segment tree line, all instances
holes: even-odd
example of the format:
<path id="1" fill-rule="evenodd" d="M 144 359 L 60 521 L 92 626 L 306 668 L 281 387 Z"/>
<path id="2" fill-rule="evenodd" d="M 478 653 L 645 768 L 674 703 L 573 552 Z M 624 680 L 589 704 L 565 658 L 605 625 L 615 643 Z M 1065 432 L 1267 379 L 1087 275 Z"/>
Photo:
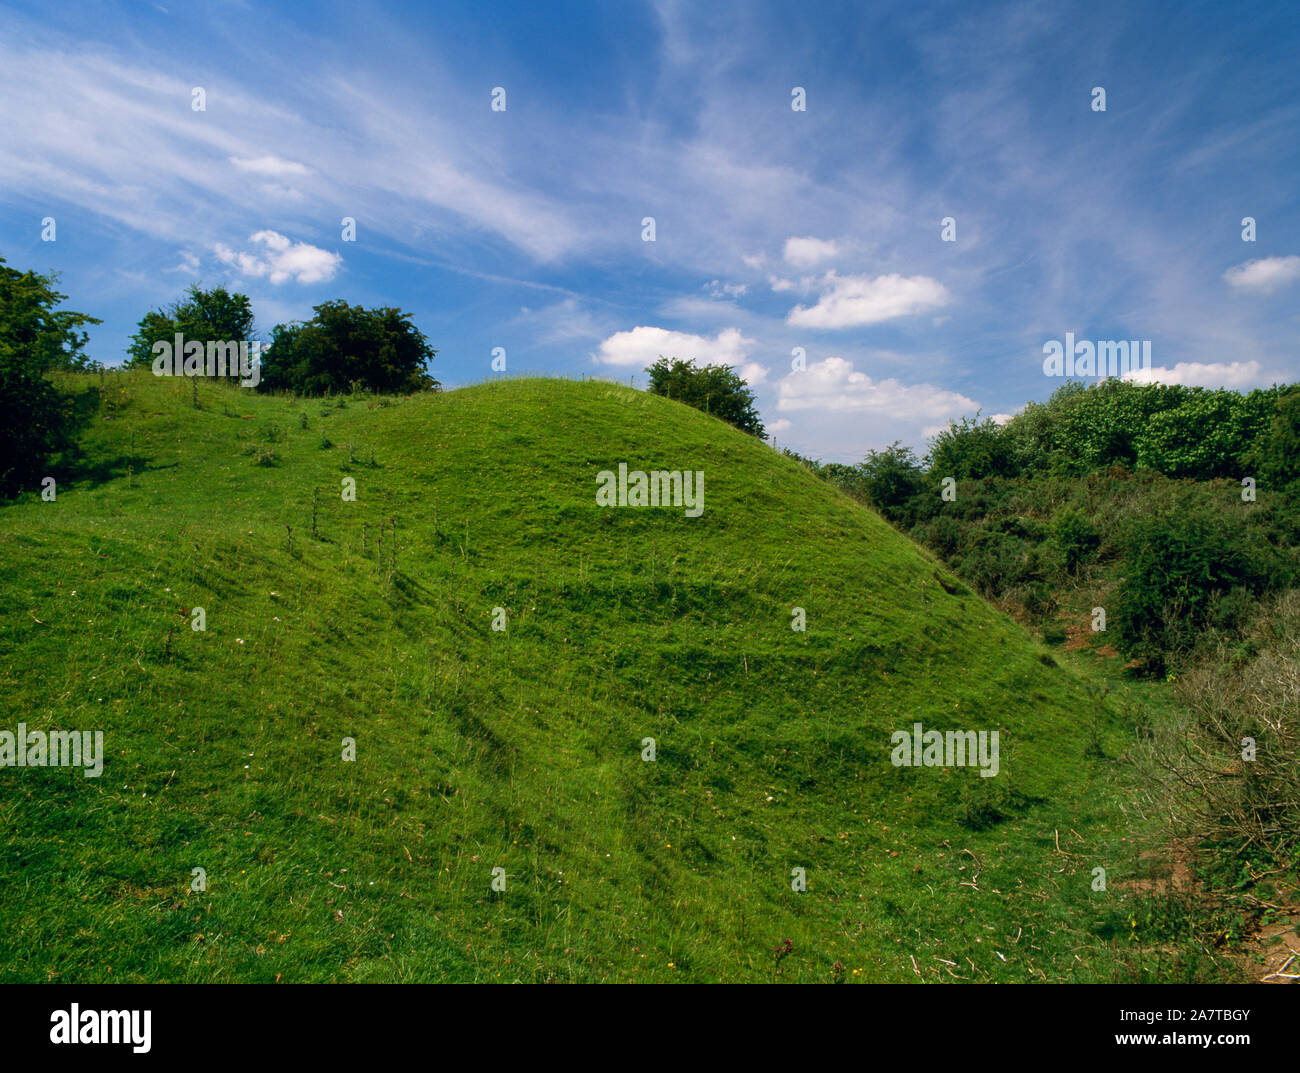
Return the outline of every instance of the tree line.
<path id="1" fill-rule="evenodd" d="M 13 495 L 54 460 L 74 452 L 77 435 L 97 409 L 99 395 L 94 387 L 67 391 L 51 376 L 59 371 L 93 371 L 104 367 L 86 356 L 87 326 L 102 323 L 98 318 L 60 308 L 67 296 L 56 290 L 57 275 L 12 269 L 0 256 L 0 429 L 5 432 L 0 448 L 0 495 Z M 319 395 L 364 390 L 387 394 L 402 394 L 441 388 L 428 369 L 437 353 L 406 312 L 391 306 L 369 309 L 338 299 L 316 305 L 308 321 L 276 325 L 262 354 L 259 391 Z M 194 283 L 179 301 L 145 313 L 129 343 L 125 368 L 152 368 L 159 343 L 172 347 L 178 334 L 189 344 L 253 342 L 256 332 L 250 299 L 222 285 L 206 288 Z M 229 369 L 226 379 L 238 378 L 238 369 Z"/>

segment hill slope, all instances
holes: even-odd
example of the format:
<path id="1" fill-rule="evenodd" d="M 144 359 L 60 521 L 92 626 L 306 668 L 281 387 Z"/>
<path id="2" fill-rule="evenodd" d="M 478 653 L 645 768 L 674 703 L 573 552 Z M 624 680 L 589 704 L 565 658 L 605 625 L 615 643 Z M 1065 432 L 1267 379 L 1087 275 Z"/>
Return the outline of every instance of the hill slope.
<path id="1" fill-rule="evenodd" d="M 32 498 L 0 509 L 1 728 L 104 730 L 104 776 L 50 768 L 0 768 L 0 962 L 7 980 L 829 979 L 838 960 L 849 979 L 1096 979 L 1116 975 L 1108 937 L 1124 923 L 1123 897 L 1090 891 L 1092 867 L 1121 868 L 1110 765 L 1088 743 L 1119 734 L 1119 720 L 1081 681 L 869 511 L 750 437 L 671 401 L 601 382 L 509 381 L 407 400 L 266 398 L 204 383 L 192 408 L 189 383 L 124 373 L 107 377 L 105 408 L 87 440 L 87 468 L 49 504 Z M 891 733 L 917 722 L 938 730 L 1000 730 L 1000 773 L 890 765 Z M 597 507 L 597 473 L 628 468 L 704 471 L 705 511 Z M 806 869 L 807 892 L 791 890 L 793 868 Z M 206 869 L 206 892 L 191 891 L 193 868 Z M 343 477 L 356 479 L 356 502 L 342 501 Z M 791 630 L 794 607 L 806 612 L 807 632 Z M 206 631 L 191 630 L 192 608 L 204 608 Z M 356 739 L 356 762 L 341 760 L 345 737 Z M 644 738 L 655 738 L 657 760 L 642 760 Z M 772 950 L 788 938 L 795 952 L 779 962 Z"/>

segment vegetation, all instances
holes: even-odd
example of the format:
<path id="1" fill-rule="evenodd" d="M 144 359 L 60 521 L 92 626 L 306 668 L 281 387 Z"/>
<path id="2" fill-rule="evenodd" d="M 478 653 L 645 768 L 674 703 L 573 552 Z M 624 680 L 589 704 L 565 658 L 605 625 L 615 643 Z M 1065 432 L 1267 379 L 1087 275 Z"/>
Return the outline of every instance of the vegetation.
<path id="1" fill-rule="evenodd" d="M 1300 634 L 1300 591 L 1292 590 L 1266 602 L 1242 629 L 1229 632 L 1214 630 L 1214 646 L 1180 674 L 1175 687 L 1184 706 L 1177 718 L 1161 717 L 1143 739 L 1139 760 L 1152 785 L 1143 802 L 1149 819 L 1161 821 L 1192 844 L 1224 847 L 1223 864 L 1230 865 L 1222 879 L 1239 898 L 1253 893 L 1273 901 L 1277 875 L 1287 872 L 1293 880 L 1300 865 Z"/>
<path id="2" fill-rule="evenodd" d="M 1300 518 L 1295 447 L 1300 443 L 1300 390 L 1289 386 L 1246 394 L 1110 381 L 1088 387 L 1073 382 L 1058 390 L 1046 404 L 1032 404 L 1005 424 L 962 418 L 937 435 L 924 462 L 896 444 L 854 466 L 800 461 L 876 509 L 938 554 L 988 598 L 1036 623 L 1059 610 L 1060 593 L 1087 585 L 1116 597 L 1108 609 L 1119 650 L 1152 673 L 1163 673 L 1168 663 L 1191 654 L 1207 626 L 1244 625 L 1247 610 L 1266 592 L 1282 592 L 1294 585 L 1300 565 Z M 941 481 L 950 477 L 960 484 L 954 500 L 940 496 Z"/>
<path id="3" fill-rule="evenodd" d="M 654 364 L 648 367 L 650 393 L 671 398 L 717 417 L 736 427 L 761 439 L 765 436 L 765 430 L 755 404 L 755 397 L 745 381 L 728 365 L 712 364 L 697 368 L 693 360 L 667 359 L 661 356 Z"/>
<path id="4" fill-rule="evenodd" d="M 2 980 L 1220 980 L 1234 975 L 1214 951 L 1241 938 L 1298 877 L 1300 389 L 1286 386 L 1244 394 L 1130 384 L 1069 385 L 1005 423 L 965 418 L 938 434 L 924 460 L 897 443 L 851 467 L 767 451 L 752 392 L 730 368 L 659 358 L 647 394 L 600 382 L 502 381 L 441 395 L 427 368 L 435 353 L 403 312 L 324 302 L 309 323 L 275 327 L 259 390 L 102 369 L 84 357 L 86 315 L 61 310 L 53 278 L 0 265 L 0 490 L 18 497 L 0 508 L 1 694 L 29 730 L 103 730 L 105 777 L 31 766 L 0 780 L 0 975 Z M 144 317 L 131 348 L 137 366 L 159 339 L 234 340 L 253 331 L 247 297 L 193 286 L 182 302 Z M 707 474 L 705 512 L 601 509 L 593 497 L 598 471 L 636 461 Z M 999 729 L 1002 770 L 894 768 L 890 736 L 912 726 Z M 1191 845 L 1205 898 L 1185 898 L 1149 877 L 1154 856 Z M 32 482 L 47 468 L 60 474 L 58 499 L 41 499 Z M 928 553 L 852 500 L 871 505 Z"/>
<path id="5" fill-rule="evenodd" d="M 0 433 L 0 495 L 11 495 L 23 488 L 33 489 L 54 458 L 72 452 L 77 431 L 83 426 L 95 404 L 94 388 L 74 395 L 58 389 L 50 374 L 62 370 L 91 368 L 83 350 L 88 339 L 83 327 L 101 322 L 84 314 L 56 308 L 67 298 L 53 289 L 57 276 L 15 270 L 0 259 Z"/>
<path id="6" fill-rule="evenodd" d="M 150 368 L 155 360 L 154 345 L 162 341 L 172 347 L 176 334 L 182 334 L 186 342 L 229 342 L 252 341 L 254 333 L 254 317 L 248 296 L 231 292 L 222 286 L 205 290 L 197 283 L 189 288 L 186 296 L 168 308 L 148 312 L 141 320 L 128 348 L 128 366 Z M 233 369 L 227 374 L 230 379 L 238 379 L 238 369 Z"/>
<path id="7" fill-rule="evenodd" d="M 438 388 L 438 382 L 426 371 L 436 352 L 410 320 L 411 314 L 389 307 L 370 310 L 336 299 L 316 306 L 311 321 L 275 326 L 268 353 L 264 354 L 260 390 L 270 392 L 287 390 L 307 395 L 321 395 L 363 389 L 382 394 L 404 394 Z"/>

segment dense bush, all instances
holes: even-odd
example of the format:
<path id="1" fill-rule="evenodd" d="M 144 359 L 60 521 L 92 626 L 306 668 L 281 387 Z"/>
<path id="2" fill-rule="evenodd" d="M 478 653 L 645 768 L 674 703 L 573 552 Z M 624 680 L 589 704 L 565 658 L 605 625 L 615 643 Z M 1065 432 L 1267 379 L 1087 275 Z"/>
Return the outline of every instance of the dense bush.
<path id="1" fill-rule="evenodd" d="M 36 483 L 54 455 L 68 451 L 73 446 L 75 434 L 88 413 L 87 402 L 93 402 L 93 391 L 76 397 L 60 391 L 48 376 L 54 370 L 89 368 L 83 352 L 88 337 L 77 329 L 101 321 L 83 314 L 55 309 L 67 297 L 52 289 L 56 276 L 13 270 L 0 257 L 0 494 L 8 495 Z"/>
<path id="2" fill-rule="evenodd" d="M 1168 476 L 1201 479 L 1244 476 L 1247 466 L 1246 457 L 1252 444 L 1266 429 L 1273 403 L 1269 393 L 1255 392 L 1245 396 L 1229 391 L 1209 391 L 1195 387 L 1182 393 L 1177 405 L 1151 414 L 1145 426 L 1136 437 L 1136 465 L 1158 471 Z"/>
<path id="3" fill-rule="evenodd" d="M 1080 567 L 1097 549 L 1100 544 L 1100 536 L 1096 529 L 1079 511 L 1071 509 L 1063 512 L 1056 518 L 1053 527 L 1053 537 L 1060 552 L 1065 570 L 1072 574 L 1077 573 Z"/>
<path id="4" fill-rule="evenodd" d="M 1180 389 L 1112 380 L 1089 386 L 1071 385 L 1070 389 L 1059 389 L 1047 402 L 1053 425 L 1053 465 L 1065 472 L 1078 474 L 1116 464 L 1131 468 L 1137 464 L 1139 438 L 1154 414 L 1178 404 Z"/>
<path id="5" fill-rule="evenodd" d="M 426 368 L 437 353 L 410 320 L 410 314 L 388 307 L 369 310 L 338 299 L 315 306 L 311 321 L 275 326 L 269 349 L 263 354 L 260 391 L 290 390 L 307 395 L 347 392 L 359 388 L 386 394 L 405 394 L 440 386 Z"/>
<path id="6" fill-rule="evenodd" d="M 1244 476 L 1253 445 L 1265 433 L 1276 410 L 1274 391 L 1254 391 L 1244 395 L 1233 391 L 1138 383 L 1113 379 L 1093 385 L 1072 382 L 1057 390 L 1045 404 L 1032 404 L 1000 430 L 1022 472 L 1042 473 L 1049 470 L 1080 474 L 1119 465 L 1129 468 L 1148 468 L 1169 476 L 1203 479 Z"/>
<path id="7" fill-rule="evenodd" d="M 1117 591 L 1117 634 L 1122 651 L 1157 671 L 1163 669 L 1170 654 L 1190 652 L 1200 632 L 1215 622 L 1228 626 L 1221 603 L 1239 606 L 1268 587 L 1274 564 L 1266 551 L 1247 539 L 1241 528 L 1209 513 L 1186 516 L 1142 518 L 1133 525 L 1121 569 L 1123 576 Z"/>
<path id="8" fill-rule="evenodd" d="M 1012 599 L 1021 595 L 1021 590 L 1042 579 L 1042 563 L 1033 544 L 1016 536 L 980 528 L 970 533 L 966 548 L 956 567 L 961 577 L 976 586 L 982 594 L 991 599 Z"/>

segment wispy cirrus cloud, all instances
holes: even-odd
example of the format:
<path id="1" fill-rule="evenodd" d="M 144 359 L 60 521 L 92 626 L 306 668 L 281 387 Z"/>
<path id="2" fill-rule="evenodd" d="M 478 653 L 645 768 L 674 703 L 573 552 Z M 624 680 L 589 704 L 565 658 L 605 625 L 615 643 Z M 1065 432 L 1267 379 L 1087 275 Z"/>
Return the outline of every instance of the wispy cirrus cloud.
<path id="1" fill-rule="evenodd" d="M 256 158 L 247 158 L 232 156 L 228 160 L 239 170 L 272 177 L 305 176 L 311 173 L 311 169 L 301 163 L 284 160 L 273 155 L 266 155 Z"/>

